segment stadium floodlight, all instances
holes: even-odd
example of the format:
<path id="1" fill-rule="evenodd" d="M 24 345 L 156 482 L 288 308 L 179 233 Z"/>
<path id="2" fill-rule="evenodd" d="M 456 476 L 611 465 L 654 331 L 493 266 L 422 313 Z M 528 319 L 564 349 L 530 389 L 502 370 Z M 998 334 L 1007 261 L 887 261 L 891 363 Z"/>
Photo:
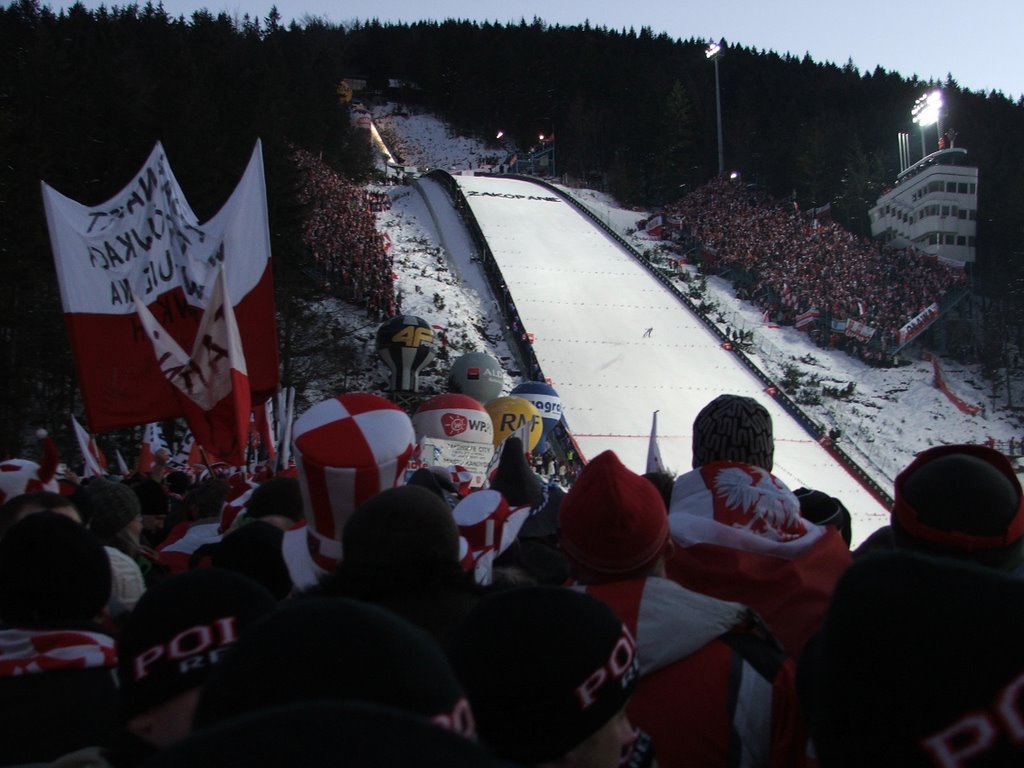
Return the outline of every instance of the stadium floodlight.
<path id="1" fill-rule="evenodd" d="M 721 44 L 712 42 L 708 46 L 706 50 L 706 58 L 714 63 L 715 71 L 716 108 L 717 116 L 718 160 L 718 172 L 720 176 L 724 171 L 724 160 L 721 107 L 720 90 L 719 70 L 718 61 L 724 54 Z"/>
<path id="2" fill-rule="evenodd" d="M 926 127 L 939 123 L 941 116 L 941 109 L 943 105 L 942 90 L 935 90 L 918 98 L 912 109 L 912 121 L 920 126 L 921 131 L 922 153 L 923 157 L 927 155 L 925 144 L 924 131 Z M 941 127 L 938 132 L 941 134 Z"/>
<path id="3" fill-rule="evenodd" d="M 505 134 L 502 130 L 498 130 L 497 134 L 496 135 L 496 140 L 499 140 L 503 138 Z"/>
<path id="4" fill-rule="evenodd" d="M 919 98 L 915 103 L 912 113 L 913 122 L 917 123 L 923 128 L 939 122 L 939 114 L 943 104 L 942 91 L 936 90 Z"/>

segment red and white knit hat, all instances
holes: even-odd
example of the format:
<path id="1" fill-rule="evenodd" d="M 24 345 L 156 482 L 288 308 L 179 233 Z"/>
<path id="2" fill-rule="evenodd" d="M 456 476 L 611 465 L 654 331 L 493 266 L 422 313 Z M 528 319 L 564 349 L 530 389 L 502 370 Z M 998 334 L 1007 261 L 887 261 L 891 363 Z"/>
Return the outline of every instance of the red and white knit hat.
<path id="1" fill-rule="evenodd" d="M 493 561 L 513 543 L 530 513 L 530 506 L 512 508 L 497 490 L 481 490 L 469 494 L 454 507 L 453 514 L 463 540 L 467 542 L 472 559 L 475 579 L 479 584 L 488 585 L 492 582 Z"/>
<path id="2" fill-rule="evenodd" d="M 411 418 L 396 405 L 382 397 L 367 393 L 352 393 L 338 396 L 313 406 L 296 420 L 293 429 L 295 455 L 307 524 L 307 541 L 314 563 L 330 572 L 341 559 L 341 532 L 352 511 L 362 503 L 385 489 L 400 485 L 416 443 Z"/>
<path id="3" fill-rule="evenodd" d="M 40 429 L 35 433 L 41 444 L 43 454 L 41 464 L 25 459 L 11 459 L 0 461 L 0 505 L 18 495 L 40 491 L 59 492 L 60 488 L 55 475 L 59 459 L 56 445 L 44 430 Z"/>

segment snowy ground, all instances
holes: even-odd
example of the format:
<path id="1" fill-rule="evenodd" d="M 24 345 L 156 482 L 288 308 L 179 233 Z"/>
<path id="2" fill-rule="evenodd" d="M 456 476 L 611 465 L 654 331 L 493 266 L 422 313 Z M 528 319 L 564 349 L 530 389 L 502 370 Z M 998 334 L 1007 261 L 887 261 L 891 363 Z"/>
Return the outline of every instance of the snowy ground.
<path id="1" fill-rule="evenodd" d="M 757 309 L 736 300 L 727 283 L 711 278 L 706 295 L 719 307 L 711 315 L 725 326 L 754 332 L 753 355 L 762 369 L 779 382 L 786 368 L 799 370 L 805 385 L 842 389 L 853 383 L 855 392 L 848 400 L 824 399 L 822 405 L 804 407 L 815 422 L 842 430 L 841 446 L 889 493 L 894 476 L 917 452 L 937 443 L 997 441 L 1001 448 L 1024 432 L 1015 413 L 997 407 L 977 367 L 941 361 L 950 387 L 967 403 L 986 407 L 978 416 L 963 414 L 934 384 L 931 364 L 919 359 L 894 369 L 871 368 L 841 353 L 819 349 L 794 329 L 765 326 Z M 572 279 L 549 263 L 530 267 L 525 260 L 516 299 L 521 312 L 536 303 L 529 329 L 537 335 L 537 354 L 566 404 L 571 427 L 583 433 L 631 435 L 619 445 L 644 444 L 652 411 L 660 408 L 659 433 L 667 463 L 679 472 L 687 468 L 689 423 L 697 407 L 722 391 L 739 391 L 732 378 L 722 378 L 723 387 L 703 383 L 690 395 L 671 390 L 665 404 L 655 391 L 622 394 L 640 400 L 641 420 L 634 413 L 626 423 L 616 423 L 616 408 L 595 400 L 594 390 L 574 389 L 572 370 L 588 371 L 587 380 L 599 379 L 613 369 L 635 368 L 643 361 L 690 356 L 685 338 L 694 334 L 677 315 L 661 317 L 668 308 L 650 285 L 613 275 L 604 278 L 619 287 L 619 298 L 602 314 L 597 328 L 589 311 L 576 329 L 562 318 L 557 329 L 545 327 L 546 318 L 567 317 L 550 309 Z M 392 209 L 379 215 L 378 224 L 392 239 L 403 311 L 446 329 L 453 358 L 463 351 L 486 351 L 510 365 L 511 357 L 494 299 L 481 274 L 474 250 L 437 185 L 422 183 L 418 186 L 391 186 Z M 407 165 L 441 168 L 455 173 L 484 166 L 493 152 L 478 142 L 451 137 L 443 123 L 427 115 L 393 116 L 389 105 L 374 111 L 381 132 Z M 635 233 L 636 223 L 646 212 L 623 209 L 601 193 L 574 189 L 567 190 L 642 251 L 657 247 Z M 488 233 L 493 250 L 502 227 L 507 227 L 509 248 L 522 248 L 526 260 L 526 244 L 515 245 L 517 235 L 531 230 L 535 212 L 526 207 L 521 220 L 508 199 L 476 198 L 505 203 Z M 544 339 L 587 338 L 596 354 L 559 361 L 557 347 L 544 348 Z M 884 521 L 884 515 L 868 509 L 854 535 L 859 540 Z M 819 478 L 802 476 L 814 463 L 794 467 L 787 481 L 826 489 Z M 622 347 L 596 341 L 619 328 L 630 341 Z M 581 416 L 588 401 L 606 425 L 603 429 Z M 784 416 L 773 411 L 777 433 L 788 436 L 790 428 L 779 425 Z M 718 362 L 702 358 L 701 370 L 719 371 Z M 516 258 L 502 266 L 511 282 Z M 669 415 L 680 397 L 688 398 L 678 414 Z M 610 242 L 593 231 L 593 246 Z M 486 181 L 465 175 L 464 186 Z M 641 338 L 644 328 L 656 327 L 650 339 Z M 571 423 L 574 408 L 580 415 L 580 428 Z M 504 391 L 510 391 L 520 380 L 510 377 Z M 807 435 L 789 437 L 799 445 Z"/>

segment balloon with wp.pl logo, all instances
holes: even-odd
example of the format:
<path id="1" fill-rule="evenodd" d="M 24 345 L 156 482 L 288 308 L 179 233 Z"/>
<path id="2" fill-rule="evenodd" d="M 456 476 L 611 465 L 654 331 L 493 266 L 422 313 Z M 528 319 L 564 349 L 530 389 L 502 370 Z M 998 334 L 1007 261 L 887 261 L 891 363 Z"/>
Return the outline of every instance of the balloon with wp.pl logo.
<path id="1" fill-rule="evenodd" d="M 454 361 L 449 376 L 449 383 L 452 390 L 472 397 L 482 404 L 486 403 L 500 395 L 504 384 L 505 374 L 498 360 L 485 352 L 472 352 L 463 355 Z"/>
<path id="2" fill-rule="evenodd" d="M 537 409 L 542 419 L 543 425 L 541 437 L 535 449 L 536 451 L 541 453 L 546 450 L 547 437 L 562 418 L 562 404 L 558 393 L 551 385 L 544 382 L 531 381 L 522 383 L 513 389 L 511 394 L 529 400 Z"/>
<path id="3" fill-rule="evenodd" d="M 416 316 L 404 315 L 391 318 L 379 326 L 376 336 L 376 351 L 391 371 L 390 390 L 398 392 L 419 392 L 419 372 L 434 358 L 436 347 L 434 332 L 427 320 Z"/>
<path id="4" fill-rule="evenodd" d="M 438 395 L 429 399 L 419 406 L 412 418 L 413 425 L 418 442 L 425 437 L 471 443 L 493 445 L 493 423 L 488 412 L 478 401 L 467 395 L 450 393 Z"/>
<path id="5" fill-rule="evenodd" d="M 524 451 L 531 452 L 535 450 L 543 430 L 543 423 L 541 415 L 533 404 L 523 397 L 510 395 L 496 398 L 488 402 L 485 407 L 491 417 L 494 429 L 494 447 L 498 446 L 508 437 L 520 430 L 529 438 L 523 440 Z"/>

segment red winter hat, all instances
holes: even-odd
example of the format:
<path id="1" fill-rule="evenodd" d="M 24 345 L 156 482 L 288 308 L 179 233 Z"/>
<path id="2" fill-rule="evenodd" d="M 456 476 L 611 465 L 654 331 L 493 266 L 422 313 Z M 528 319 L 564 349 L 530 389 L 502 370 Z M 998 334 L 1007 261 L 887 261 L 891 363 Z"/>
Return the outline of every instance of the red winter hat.
<path id="1" fill-rule="evenodd" d="M 610 575 L 625 575 L 639 570 L 651 564 L 662 552 L 669 535 L 667 511 L 660 493 L 650 481 L 626 468 L 612 451 L 605 451 L 587 464 L 562 502 L 559 515 L 560 541 L 563 551 L 570 560 L 593 572 Z"/>
<path id="2" fill-rule="evenodd" d="M 937 446 L 922 452 L 897 476 L 894 486 L 893 534 L 949 551 L 976 552 L 1010 547 L 1024 537 L 1024 494 L 1010 461 L 997 450 L 985 446 L 964 444 Z"/>

